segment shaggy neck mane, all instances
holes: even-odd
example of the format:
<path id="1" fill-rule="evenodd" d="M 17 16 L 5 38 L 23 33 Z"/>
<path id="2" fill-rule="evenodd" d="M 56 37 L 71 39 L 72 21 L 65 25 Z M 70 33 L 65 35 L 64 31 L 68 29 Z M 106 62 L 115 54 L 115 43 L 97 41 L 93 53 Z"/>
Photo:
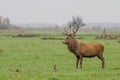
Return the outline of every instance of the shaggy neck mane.
<path id="1" fill-rule="evenodd" d="M 78 42 L 76 39 L 72 39 L 74 40 L 71 40 L 69 44 L 67 45 L 69 50 L 72 52 L 75 52 L 75 48 L 76 50 L 77 48 L 76 49 Z"/>

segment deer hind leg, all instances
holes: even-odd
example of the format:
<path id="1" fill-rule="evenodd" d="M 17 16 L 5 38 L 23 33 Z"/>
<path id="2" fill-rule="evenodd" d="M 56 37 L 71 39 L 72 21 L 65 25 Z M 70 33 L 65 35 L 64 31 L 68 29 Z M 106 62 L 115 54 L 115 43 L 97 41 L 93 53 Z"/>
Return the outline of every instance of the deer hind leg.
<path id="1" fill-rule="evenodd" d="M 105 66 L 105 60 L 102 54 L 101 54 L 97 56 L 102 62 L 102 68 L 106 67 Z"/>

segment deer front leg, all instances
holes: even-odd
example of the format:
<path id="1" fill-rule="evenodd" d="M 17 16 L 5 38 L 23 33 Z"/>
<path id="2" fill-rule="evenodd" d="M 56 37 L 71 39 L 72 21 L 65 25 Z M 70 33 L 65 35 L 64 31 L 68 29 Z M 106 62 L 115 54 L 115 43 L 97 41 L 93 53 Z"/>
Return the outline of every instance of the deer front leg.
<path id="1" fill-rule="evenodd" d="M 77 59 L 76 64 L 76 68 L 78 68 L 79 56 L 76 56 Z"/>

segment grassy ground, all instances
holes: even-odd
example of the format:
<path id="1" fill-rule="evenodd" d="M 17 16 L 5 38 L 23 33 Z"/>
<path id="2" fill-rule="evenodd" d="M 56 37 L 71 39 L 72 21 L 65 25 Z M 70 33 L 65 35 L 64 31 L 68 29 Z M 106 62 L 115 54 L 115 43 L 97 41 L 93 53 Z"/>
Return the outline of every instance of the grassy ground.
<path id="1" fill-rule="evenodd" d="M 62 40 L 41 40 L 40 37 L 28 38 L 12 38 L 11 35 L 13 34 L 9 33 L 1 33 L 0 36 L 0 80 L 119 80 L 120 78 L 120 44 L 118 40 L 104 40 L 94 39 L 96 35 L 82 35 L 83 39 L 80 41 L 89 42 L 101 42 L 105 44 L 105 50 L 104 54 L 106 62 L 106 66 L 105 69 L 102 69 L 101 66 L 101 62 L 97 57 L 95 58 L 84 58 L 83 63 L 83 69 L 76 69 L 75 67 L 76 59 L 74 55 L 68 51 L 66 46 L 63 43 L 62 45 Z M 48 36 L 51 35 L 49 36 L 65 37 L 58 34 L 47 34 Z M 53 66 L 56 65 L 58 69 L 57 73 L 53 70 Z M 45 35 L 41 34 L 44 36 L 47 36 Z M 77 37 L 81 37 L 80 35 Z"/>

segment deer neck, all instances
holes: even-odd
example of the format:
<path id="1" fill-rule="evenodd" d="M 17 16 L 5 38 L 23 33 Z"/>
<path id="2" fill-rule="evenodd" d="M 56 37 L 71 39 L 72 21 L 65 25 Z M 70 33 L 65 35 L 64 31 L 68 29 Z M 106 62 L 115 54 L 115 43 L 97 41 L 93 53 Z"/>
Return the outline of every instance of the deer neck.
<path id="1" fill-rule="evenodd" d="M 75 39 L 71 40 L 72 41 L 68 44 L 68 48 L 71 52 L 75 52 L 75 49 L 76 51 L 78 41 Z"/>

